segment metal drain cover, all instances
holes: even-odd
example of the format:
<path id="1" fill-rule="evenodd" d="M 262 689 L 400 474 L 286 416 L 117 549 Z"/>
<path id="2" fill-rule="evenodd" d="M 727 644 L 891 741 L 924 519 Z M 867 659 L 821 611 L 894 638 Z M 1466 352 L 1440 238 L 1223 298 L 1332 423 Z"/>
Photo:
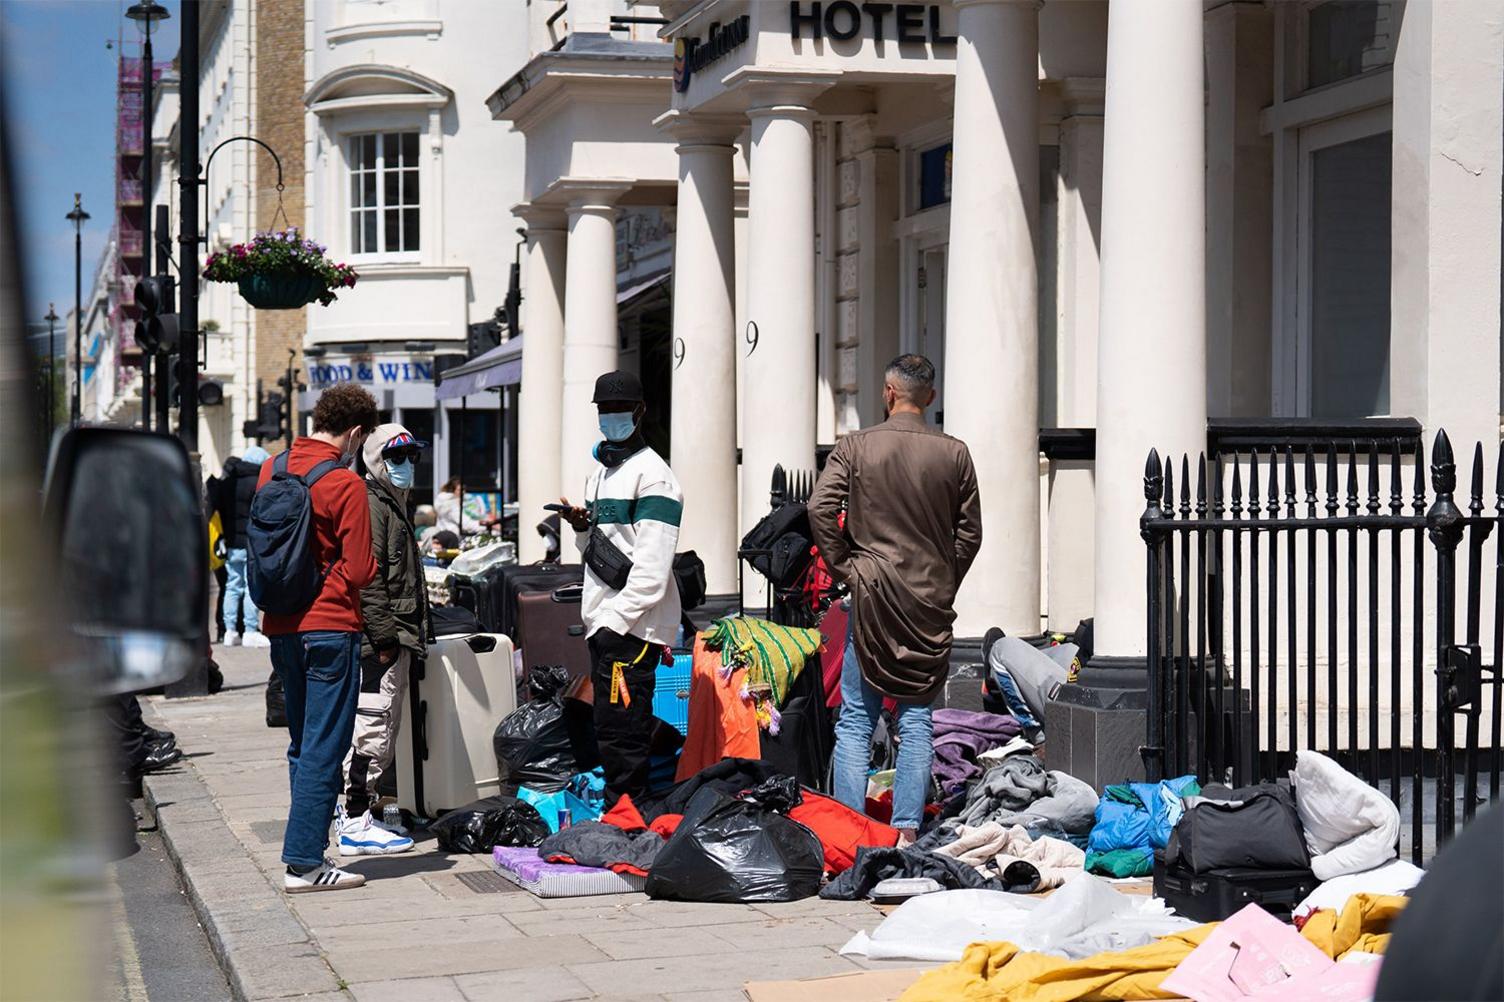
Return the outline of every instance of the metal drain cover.
<path id="1" fill-rule="evenodd" d="M 454 879 L 476 894 L 521 892 L 523 888 L 495 872 L 487 871 L 468 871 L 452 875 Z"/>

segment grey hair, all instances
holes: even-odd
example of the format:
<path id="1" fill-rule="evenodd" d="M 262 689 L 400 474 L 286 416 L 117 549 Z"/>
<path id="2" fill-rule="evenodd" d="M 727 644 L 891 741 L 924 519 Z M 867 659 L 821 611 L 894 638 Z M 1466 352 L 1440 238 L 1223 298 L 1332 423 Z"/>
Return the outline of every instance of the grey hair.
<path id="1" fill-rule="evenodd" d="M 893 359 L 888 365 L 885 371 L 885 378 L 890 379 L 904 397 L 915 403 L 921 403 L 933 386 L 935 378 L 935 367 L 931 361 L 919 354 L 903 354 Z"/>

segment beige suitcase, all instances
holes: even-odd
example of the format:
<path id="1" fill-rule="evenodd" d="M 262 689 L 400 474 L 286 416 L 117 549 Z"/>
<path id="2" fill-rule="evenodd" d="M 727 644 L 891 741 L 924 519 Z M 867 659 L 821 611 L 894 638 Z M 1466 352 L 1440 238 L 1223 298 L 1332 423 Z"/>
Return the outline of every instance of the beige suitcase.
<path id="1" fill-rule="evenodd" d="M 492 740 L 496 725 L 516 708 L 516 687 L 512 641 L 499 633 L 441 637 L 430 645 L 425 660 L 410 673 L 408 704 L 397 740 L 397 781 L 399 806 L 416 815 L 433 818 L 446 811 L 501 792 Z"/>

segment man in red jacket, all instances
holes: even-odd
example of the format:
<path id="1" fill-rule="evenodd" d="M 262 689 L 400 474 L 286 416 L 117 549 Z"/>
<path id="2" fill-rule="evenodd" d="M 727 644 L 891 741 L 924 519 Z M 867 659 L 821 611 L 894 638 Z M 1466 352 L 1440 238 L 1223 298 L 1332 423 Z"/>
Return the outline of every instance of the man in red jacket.
<path id="1" fill-rule="evenodd" d="M 360 593 L 376 576 L 369 509 L 363 481 L 352 469 L 340 468 L 318 478 L 311 490 L 314 559 L 325 572 L 321 593 L 308 608 L 295 615 L 263 614 L 261 631 L 271 639 L 272 662 L 284 684 L 290 739 L 288 754 L 291 797 L 282 858 L 287 867 L 283 887 L 290 893 L 361 887 L 365 877 L 336 868 L 324 855 L 341 783 L 341 763 L 351 743 L 360 681 L 359 659 L 362 624 Z M 300 477 L 330 459 L 347 467 L 377 422 L 376 402 L 366 390 L 353 384 L 339 384 L 323 392 L 313 412 L 313 434 L 294 440 L 286 467 Z M 271 479 L 275 458 L 261 468 L 258 490 Z"/>

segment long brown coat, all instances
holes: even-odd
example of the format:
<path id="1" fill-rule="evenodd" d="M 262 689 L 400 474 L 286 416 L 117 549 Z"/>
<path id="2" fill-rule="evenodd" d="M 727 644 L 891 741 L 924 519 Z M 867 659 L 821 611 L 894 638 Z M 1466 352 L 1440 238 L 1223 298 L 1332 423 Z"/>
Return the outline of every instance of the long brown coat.
<path id="1" fill-rule="evenodd" d="M 832 452 L 808 506 L 815 542 L 835 575 L 852 589 L 852 634 L 864 679 L 878 690 L 901 701 L 928 704 L 940 692 L 948 670 L 956 594 L 980 547 L 982 537 L 979 495 L 973 463 L 966 445 L 927 424 L 921 414 L 894 414 L 884 424 L 845 436 Z M 836 523 L 843 508 L 848 512 L 844 533 Z"/>

